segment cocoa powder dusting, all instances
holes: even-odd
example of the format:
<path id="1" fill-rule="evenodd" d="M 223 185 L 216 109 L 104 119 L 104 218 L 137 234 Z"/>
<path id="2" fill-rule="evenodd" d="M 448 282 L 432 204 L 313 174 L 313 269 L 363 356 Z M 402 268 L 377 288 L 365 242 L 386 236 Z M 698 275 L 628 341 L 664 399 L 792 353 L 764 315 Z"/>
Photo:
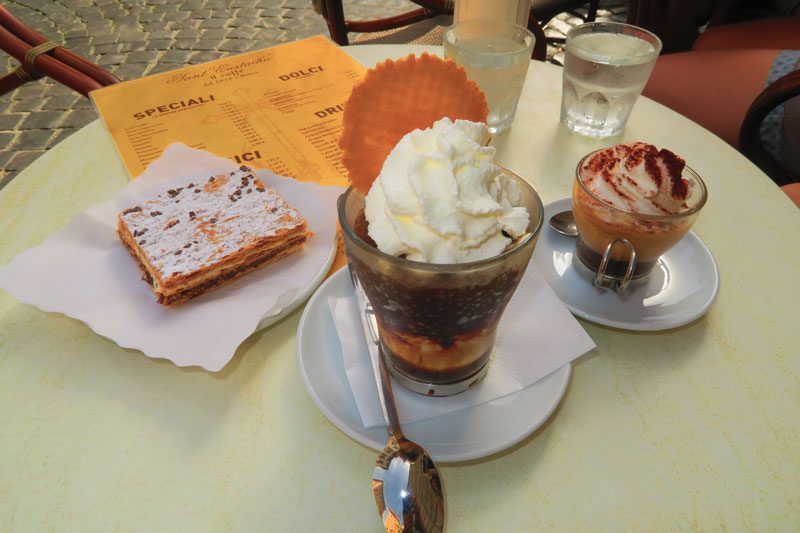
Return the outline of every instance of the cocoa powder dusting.
<path id="1" fill-rule="evenodd" d="M 682 174 L 685 167 L 685 161 L 674 153 L 666 149 L 662 149 L 659 153 L 666 167 L 671 179 L 672 187 L 671 193 L 674 198 L 685 200 L 688 195 L 688 180 L 682 178 Z"/>

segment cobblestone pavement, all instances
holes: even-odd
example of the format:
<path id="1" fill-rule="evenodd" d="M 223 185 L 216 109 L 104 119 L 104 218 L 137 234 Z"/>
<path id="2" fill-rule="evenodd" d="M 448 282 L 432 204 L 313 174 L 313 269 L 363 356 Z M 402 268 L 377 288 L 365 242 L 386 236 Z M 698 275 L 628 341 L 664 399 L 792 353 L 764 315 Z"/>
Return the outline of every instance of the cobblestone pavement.
<path id="1" fill-rule="evenodd" d="M 174 69 L 187 64 L 195 64 L 251 50 L 328 32 L 324 19 L 312 9 L 311 0 L 4 0 L 4 5 L 26 24 L 48 38 L 99 64 L 124 80 Z M 97 117 L 89 101 L 65 87 L 45 79 L 31 82 L 11 93 L 0 97 L 0 188 L 45 151 Z M 406 0 L 345 0 L 345 11 L 350 18 L 375 18 L 411 9 L 415 6 Z M 550 35 L 562 35 L 581 20 L 565 13 L 552 20 L 545 31 Z M 625 19 L 625 0 L 605 0 L 598 18 Z M 0 72 L 17 67 L 16 60 L 0 52 Z"/>

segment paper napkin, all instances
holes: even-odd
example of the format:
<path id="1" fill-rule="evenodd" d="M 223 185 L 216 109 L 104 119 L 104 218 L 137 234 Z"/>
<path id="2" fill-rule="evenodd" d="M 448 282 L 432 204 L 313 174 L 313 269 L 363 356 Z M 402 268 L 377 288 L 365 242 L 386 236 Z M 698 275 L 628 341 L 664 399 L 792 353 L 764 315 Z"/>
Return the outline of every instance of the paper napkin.
<path id="1" fill-rule="evenodd" d="M 335 249 L 336 229 L 336 200 L 343 190 L 337 187 L 325 187 L 278 176 L 266 170 L 257 171 L 258 178 L 274 189 L 306 218 L 314 234 L 303 250 L 263 269 L 251 273 L 232 284 L 171 308 L 157 304 L 151 289 L 141 278 L 141 273 L 116 234 L 117 216 L 119 212 L 157 194 L 215 174 L 228 172 L 236 168 L 232 161 L 174 143 L 136 179 L 105 203 L 95 205 L 74 217 L 65 227 L 38 246 L 21 253 L 9 264 L 0 268 L 0 287 L 20 302 L 34 305 L 46 311 L 59 312 L 84 322 L 96 332 L 123 347 L 137 349 L 154 358 L 166 358 L 181 366 L 198 366 L 217 372 L 232 358 L 238 346 L 257 329 L 262 320 L 277 315 L 304 296 L 320 282 Z"/>
<path id="2" fill-rule="evenodd" d="M 473 389 L 451 397 L 428 397 L 411 392 L 392 381 L 401 423 L 408 423 L 434 417 L 505 397 L 529 386 L 594 348 L 595 344 L 550 288 L 535 265 L 531 262 L 517 290 L 509 303 L 500 323 L 496 342 L 486 377 Z M 364 427 L 384 426 L 384 422 L 377 393 L 376 383 L 354 296 L 329 298 L 329 305 L 342 349 L 346 374 Z"/>

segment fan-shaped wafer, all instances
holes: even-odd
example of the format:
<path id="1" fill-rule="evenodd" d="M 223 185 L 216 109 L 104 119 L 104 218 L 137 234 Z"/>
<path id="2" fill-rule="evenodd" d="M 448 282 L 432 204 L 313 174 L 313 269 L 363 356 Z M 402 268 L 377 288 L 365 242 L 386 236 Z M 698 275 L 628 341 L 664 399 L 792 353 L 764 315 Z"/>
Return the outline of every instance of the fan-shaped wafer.
<path id="1" fill-rule="evenodd" d="M 339 143 L 343 153 L 343 163 L 348 172 L 351 184 L 365 195 L 380 171 L 387 156 L 404 135 L 414 130 L 431 127 L 435 121 L 445 117 L 485 122 L 489 111 L 485 96 L 475 83 L 469 80 L 464 69 L 453 62 L 423 53 L 421 57 L 410 56 L 397 61 L 388 60 L 369 70 L 363 80 L 354 87 L 344 109 L 343 128 Z"/>

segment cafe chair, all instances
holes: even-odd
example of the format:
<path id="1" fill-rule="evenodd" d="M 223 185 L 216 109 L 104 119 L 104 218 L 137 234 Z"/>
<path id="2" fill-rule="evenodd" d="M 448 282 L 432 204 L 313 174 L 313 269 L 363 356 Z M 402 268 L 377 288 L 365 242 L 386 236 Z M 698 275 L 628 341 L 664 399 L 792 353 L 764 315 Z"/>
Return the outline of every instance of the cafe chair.
<path id="1" fill-rule="evenodd" d="M 785 49 L 800 50 L 800 17 L 778 17 L 774 18 L 750 20 L 746 21 L 728 22 L 711 26 L 701 33 L 691 46 L 692 51 L 748 49 Z"/>
<path id="2" fill-rule="evenodd" d="M 644 28 L 659 36 L 662 42 L 662 54 L 689 50 L 705 26 L 709 28 L 732 21 L 738 0 L 628 0 L 627 23 Z"/>
<path id="3" fill-rule="evenodd" d="M 710 27 L 698 38 L 690 51 L 663 55 L 658 60 L 643 94 L 684 115 L 716 134 L 733 146 L 757 165 L 780 186 L 800 180 L 799 170 L 779 161 L 765 148 L 760 135 L 761 125 L 770 112 L 800 94 L 800 72 L 795 70 L 764 86 L 774 58 L 779 50 L 800 50 L 800 17 L 783 19 L 760 20 Z"/>
<path id="4" fill-rule="evenodd" d="M 452 22 L 452 16 L 454 9 L 455 0 L 411 0 L 421 8 L 388 18 L 363 21 L 345 19 L 342 0 L 313 0 L 315 10 L 326 19 L 332 41 L 342 46 L 350 44 L 348 33 L 368 33 L 379 32 L 380 42 L 384 44 L 413 42 L 423 44 L 441 44 L 444 31 Z M 540 60 L 545 60 L 547 43 L 563 43 L 564 38 L 547 38 L 543 30 L 543 26 L 559 13 L 568 12 L 588 22 L 594 21 L 600 0 L 533 0 L 527 26 L 537 39 L 531 57 Z M 587 12 L 584 16 L 575 10 L 588 4 Z M 371 39 L 356 38 L 353 42 L 379 42 Z"/>
<path id="5" fill-rule="evenodd" d="M 795 70 L 772 83 L 757 96 L 748 109 L 741 127 L 739 135 L 739 151 L 763 170 L 774 181 L 781 186 L 800 181 L 800 175 L 793 175 L 782 165 L 775 158 L 763 145 L 760 133 L 760 126 L 769 113 L 775 108 L 793 98 L 800 96 L 800 70 Z"/>
<path id="6" fill-rule="evenodd" d="M 629 5 L 629 21 L 656 33 L 664 43 L 664 50 L 675 52 L 664 54 L 659 58 L 643 94 L 695 121 L 728 142 L 754 163 L 789 195 L 796 204 L 800 205 L 800 175 L 797 166 L 779 160 L 764 146 L 760 132 L 762 123 L 773 110 L 800 95 L 800 71 L 790 72 L 764 87 L 773 60 L 779 50 L 800 50 L 800 17 L 736 21 L 734 0 L 671 0 L 655 3 L 632 0 Z M 791 143 L 798 144 L 799 135 Z M 789 106 L 798 104 L 796 99 Z"/>
<path id="7" fill-rule="evenodd" d="M 7 8 L 0 6 L 0 49 L 20 62 L 20 66 L 13 71 L 0 77 L 0 95 L 6 94 L 26 83 L 46 76 L 85 96 L 91 91 L 120 81 L 117 77 L 95 64 L 75 54 L 42 36 L 17 19 Z"/>
<path id="8" fill-rule="evenodd" d="M 782 186 L 781 188 L 798 207 L 800 209 L 800 183 L 794 183 Z"/>
<path id="9" fill-rule="evenodd" d="M 728 54 L 745 53 L 751 49 L 776 50 L 800 50 L 800 17 L 782 17 L 716 25 L 707 29 L 693 42 L 692 53 L 719 51 Z M 748 108 L 738 133 L 738 150 L 755 163 L 779 185 L 783 185 L 800 180 L 800 172 L 791 173 L 778 163 L 762 144 L 759 132 L 761 123 L 774 109 L 800 94 L 800 72 L 794 71 L 775 81 L 758 94 Z"/>

